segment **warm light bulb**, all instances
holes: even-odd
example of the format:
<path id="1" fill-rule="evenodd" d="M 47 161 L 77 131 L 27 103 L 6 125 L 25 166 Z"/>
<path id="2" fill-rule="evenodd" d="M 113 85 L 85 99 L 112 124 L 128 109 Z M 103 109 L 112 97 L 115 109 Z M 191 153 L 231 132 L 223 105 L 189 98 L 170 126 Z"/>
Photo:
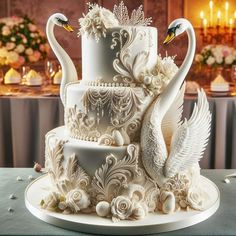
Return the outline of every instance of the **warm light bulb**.
<path id="1" fill-rule="evenodd" d="M 217 18 L 220 18 L 221 16 L 221 11 L 218 11 L 217 14 Z"/>
<path id="2" fill-rule="evenodd" d="M 210 9 L 214 8 L 213 7 L 213 1 L 210 1 L 209 4 Z"/>
<path id="3" fill-rule="evenodd" d="M 226 1 L 225 4 L 225 10 L 228 10 L 229 8 L 229 2 Z"/>
<path id="4" fill-rule="evenodd" d="M 204 17 L 204 12 L 202 10 L 200 13 L 200 18 L 203 19 Z"/>
<path id="5" fill-rule="evenodd" d="M 231 17 L 229 20 L 229 24 L 232 25 L 233 23 L 233 19 Z"/>
<path id="6" fill-rule="evenodd" d="M 203 22 L 204 26 L 207 26 L 207 19 L 204 19 Z"/>
<path id="7" fill-rule="evenodd" d="M 234 18 L 236 18 L 236 10 L 234 13 Z"/>

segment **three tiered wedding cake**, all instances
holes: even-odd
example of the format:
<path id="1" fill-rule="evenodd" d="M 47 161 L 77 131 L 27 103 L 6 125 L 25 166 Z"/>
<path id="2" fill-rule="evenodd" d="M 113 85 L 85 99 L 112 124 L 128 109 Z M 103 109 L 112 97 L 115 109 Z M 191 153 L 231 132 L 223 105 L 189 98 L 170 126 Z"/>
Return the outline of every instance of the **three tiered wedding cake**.
<path id="1" fill-rule="evenodd" d="M 178 19 L 171 23 L 165 43 L 169 43 L 174 37 L 186 31 L 189 38 L 189 49 L 183 64 L 179 70 L 171 57 L 161 58 L 157 53 L 157 29 L 149 26 L 151 19 L 145 18 L 141 7 L 133 11 L 129 18 L 127 9 L 121 1 L 120 6 L 115 6 L 113 12 L 94 4 L 90 4 L 88 13 L 79 20 L 81 26 L 79 33 L 82 38 L 82 81 L 76 81 L 76 74 L 69 58 L 61 49 L 59 45 L 55 45 L 55 38 L 51 37 L 50 32 L 55 24 L 72 31 L 67 22 L 67 18 L 61 14 L 55 14 L 48 20 L 47 31 L 49 41 L 56 55 L 61 55 L 63 79 L 61 85 L 61 96 L 65 109 L 65 126 L 57 128 L 47 133 L 46 138 L 46 159 L 45 166 L 51 181 L 49 191 L 43 198 L 41 202 L 41 208 L 66 214 L 94 213 L 101 217 L 111 218 L 115 222 L 122 220 L 136 220 L 144 218 L 150 212 L 157 214 L 190 210 L 203 210 L 207 208 L 211 197 L 200 177 L 200 169 L 198 163 L 203 154 L 209 135 L 211 117 L 204 91 L 198 91 L 198 101 L 191 117 L 188 121 L 181 122 L 184 88 L 182 84 L 194 57 L 195 45 L 194 31 L 190 23 L 184 19 Z M 72 81 L 66 84 L 65 79 Z"/>

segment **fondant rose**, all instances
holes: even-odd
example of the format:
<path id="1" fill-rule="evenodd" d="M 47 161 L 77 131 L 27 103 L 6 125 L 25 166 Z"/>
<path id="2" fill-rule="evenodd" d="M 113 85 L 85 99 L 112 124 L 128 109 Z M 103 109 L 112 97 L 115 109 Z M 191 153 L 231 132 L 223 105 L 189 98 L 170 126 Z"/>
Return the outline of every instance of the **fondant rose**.
<path id="1" fill-rule="evenodd" d="M 89 196 L 84 190 L 80 189 L 73 189 L 75 190 L 71 190 L 66 196 L 66 203 L 67 205 L 71 210 L 72 211 L 76 213 L 83 209 L 87 208 L 90 204 L 90 201 Z"/>
<path id="2" fill-rule="evenodd" d="M 194 187 L 193 187 L 188 190 L 187 199 L 187 201 L 192 208 L 198 210 L 203 210 L 205 208 L 205 204 L 207 201 L 208 197 L 207 193 L 202 190 L 202 189 Z"/>
<path id="3" fill-rule="evenodd" d="M 87 15 L 83 15 L 83 17 L 79 19 L 80 26 L 81 26 L 80 30 L 79 35 L 87 33 L 88 37 L 89 36 L 93 34 L 97 42 L 102 36 L 105 37 L 106 35 L 106 29 L 112 27 L 118 26 L 120 24 L 119 23 L 114 14 L 110 11 L 95 4 L 90 4 L 89 6 L 90 10 Z"/>
<path id="4" fill-rule="evenodd" d="M 52 192 L 44 198 L 43 199 L 41 202 L 41 204 L 42 208 L 47 209 L 55 209 L 58 205 L 60 201 L 60 194 L 59 194 L 55 192 Z"/>
<path id="5" fill-rule="evenodd" d="M 113 218 L 117 218 L 122 220 L 127 219 L 132 215 L 133 207 L 133 205 L 130 199 L 126 197 L 122 196 L 117 196 L 119 197 L 114 198 L 111 203 L 111 212 L 113 216 Z"/>

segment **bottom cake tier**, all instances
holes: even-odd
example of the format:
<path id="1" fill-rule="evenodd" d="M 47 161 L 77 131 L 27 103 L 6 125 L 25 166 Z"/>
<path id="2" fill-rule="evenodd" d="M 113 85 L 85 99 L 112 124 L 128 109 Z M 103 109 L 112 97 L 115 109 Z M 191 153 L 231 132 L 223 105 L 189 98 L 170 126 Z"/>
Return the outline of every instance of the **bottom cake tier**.
<path id="1" fill-rule="evenodd" d="M 68 132 L 65 126 L 60 127 L 56 128 L 47 133 L 46 138 L 46 152 L 45 150 L 46 158 L 46 168 L 52 169 L 51 164 L 52 166 L 51 159 L 52 159 L 50 150 L 54 149 L 58 149 L 63 157 L 60 162 L 60 166 L 63 166 L 63 168 L 66 168 L 66 164 L 73 155 L 78 162 L 78 163 L 85 171 L 90 177 L 94 176 L 95 171 L 106 161 L 106 157 L 111 154 L 115 155 L 119 159 L 123 158 L 126 153 L 127 146 L 104 146 L 100 145 L 96 142 L 87 141 L 75 139 L 70 137 Z"/>
<path id="2" fill-rule="evenodd" d="M 46 136 L 46 151 L 45 155 L 46 159 L 45 166 L 51 181 L 47 194 L 42 199 L 40 204 L 42 208 L 67 214 L 94 213 L 101 217 L 111 218 L 113 222 L 124 220 L 138 220 L 146 217 L 149 213 L 160 214 L 168 214 L 177 211 L 188 211 L 197 210 L 201 211 L 207 209 L 211 203 L 211 194 L 206 186 L 201 180 L 200 169 L 198 164 L 189 168 L 185 171 L 179 173 L 168 179 L 160 186 L 146 173 L 140 158 L 141 154 L 138 142 L 127 146 L 116 147 L 99 145 L 95 142 L 83 141 L 70 138 L 66 131 L 65 127 L 59 127 L 49 132 Z"/>
<path id="3" fill-rule="evenodd" d="M 202 176 L 201 176 L 200 180 L 208 189 L 208 191 L 211 195 L 210 204 L 204 211 L 190 211 L 182 210 L 169 215 L 163 214 L 151 213 L 143 219 L 138 221 L 132 221 L 126 220 L 114 223 L 108 218 L 104 218 L 100 217 L 95 213 L 72 214 L 68 215 L 43 209 L 39 205 L 40 200 L 48 194 L 48 189 L 51 188 L 49 175 L 44 175 L 30 183 L 25 192 L 25 203 L 28 210 L 36 217 L 46 222 L 59 227 L 82 232 L 105 235 L 143 235 L 164 232 L 184 228 L 196 224 L 205 220 L 214 214 L 219 207 L 220 199 L 219 191 L 216 185 L 208 179 Z"/>

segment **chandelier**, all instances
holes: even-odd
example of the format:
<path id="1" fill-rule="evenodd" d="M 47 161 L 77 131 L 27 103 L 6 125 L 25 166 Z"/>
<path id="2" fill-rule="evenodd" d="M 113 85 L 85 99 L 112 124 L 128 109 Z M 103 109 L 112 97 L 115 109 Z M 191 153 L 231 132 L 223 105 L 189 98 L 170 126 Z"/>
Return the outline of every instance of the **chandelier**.
<path id="1" fill-rule="evenodd" d="M 233 17 L 230 16 L 230 6 L 228 1 L 227 0 L 224 4 L 222 8 L 222 5 L 221 8 L 214 3 L 214 1 L 209 1 L 209 8 L 208 12 L 201 11 L 200 13 L 201 25 L 200 34 L 202 38 L 203 44 L 228 44 L 232 45 L 234 43 L 236 35 L 236 10 L 234 13 Z"/>

